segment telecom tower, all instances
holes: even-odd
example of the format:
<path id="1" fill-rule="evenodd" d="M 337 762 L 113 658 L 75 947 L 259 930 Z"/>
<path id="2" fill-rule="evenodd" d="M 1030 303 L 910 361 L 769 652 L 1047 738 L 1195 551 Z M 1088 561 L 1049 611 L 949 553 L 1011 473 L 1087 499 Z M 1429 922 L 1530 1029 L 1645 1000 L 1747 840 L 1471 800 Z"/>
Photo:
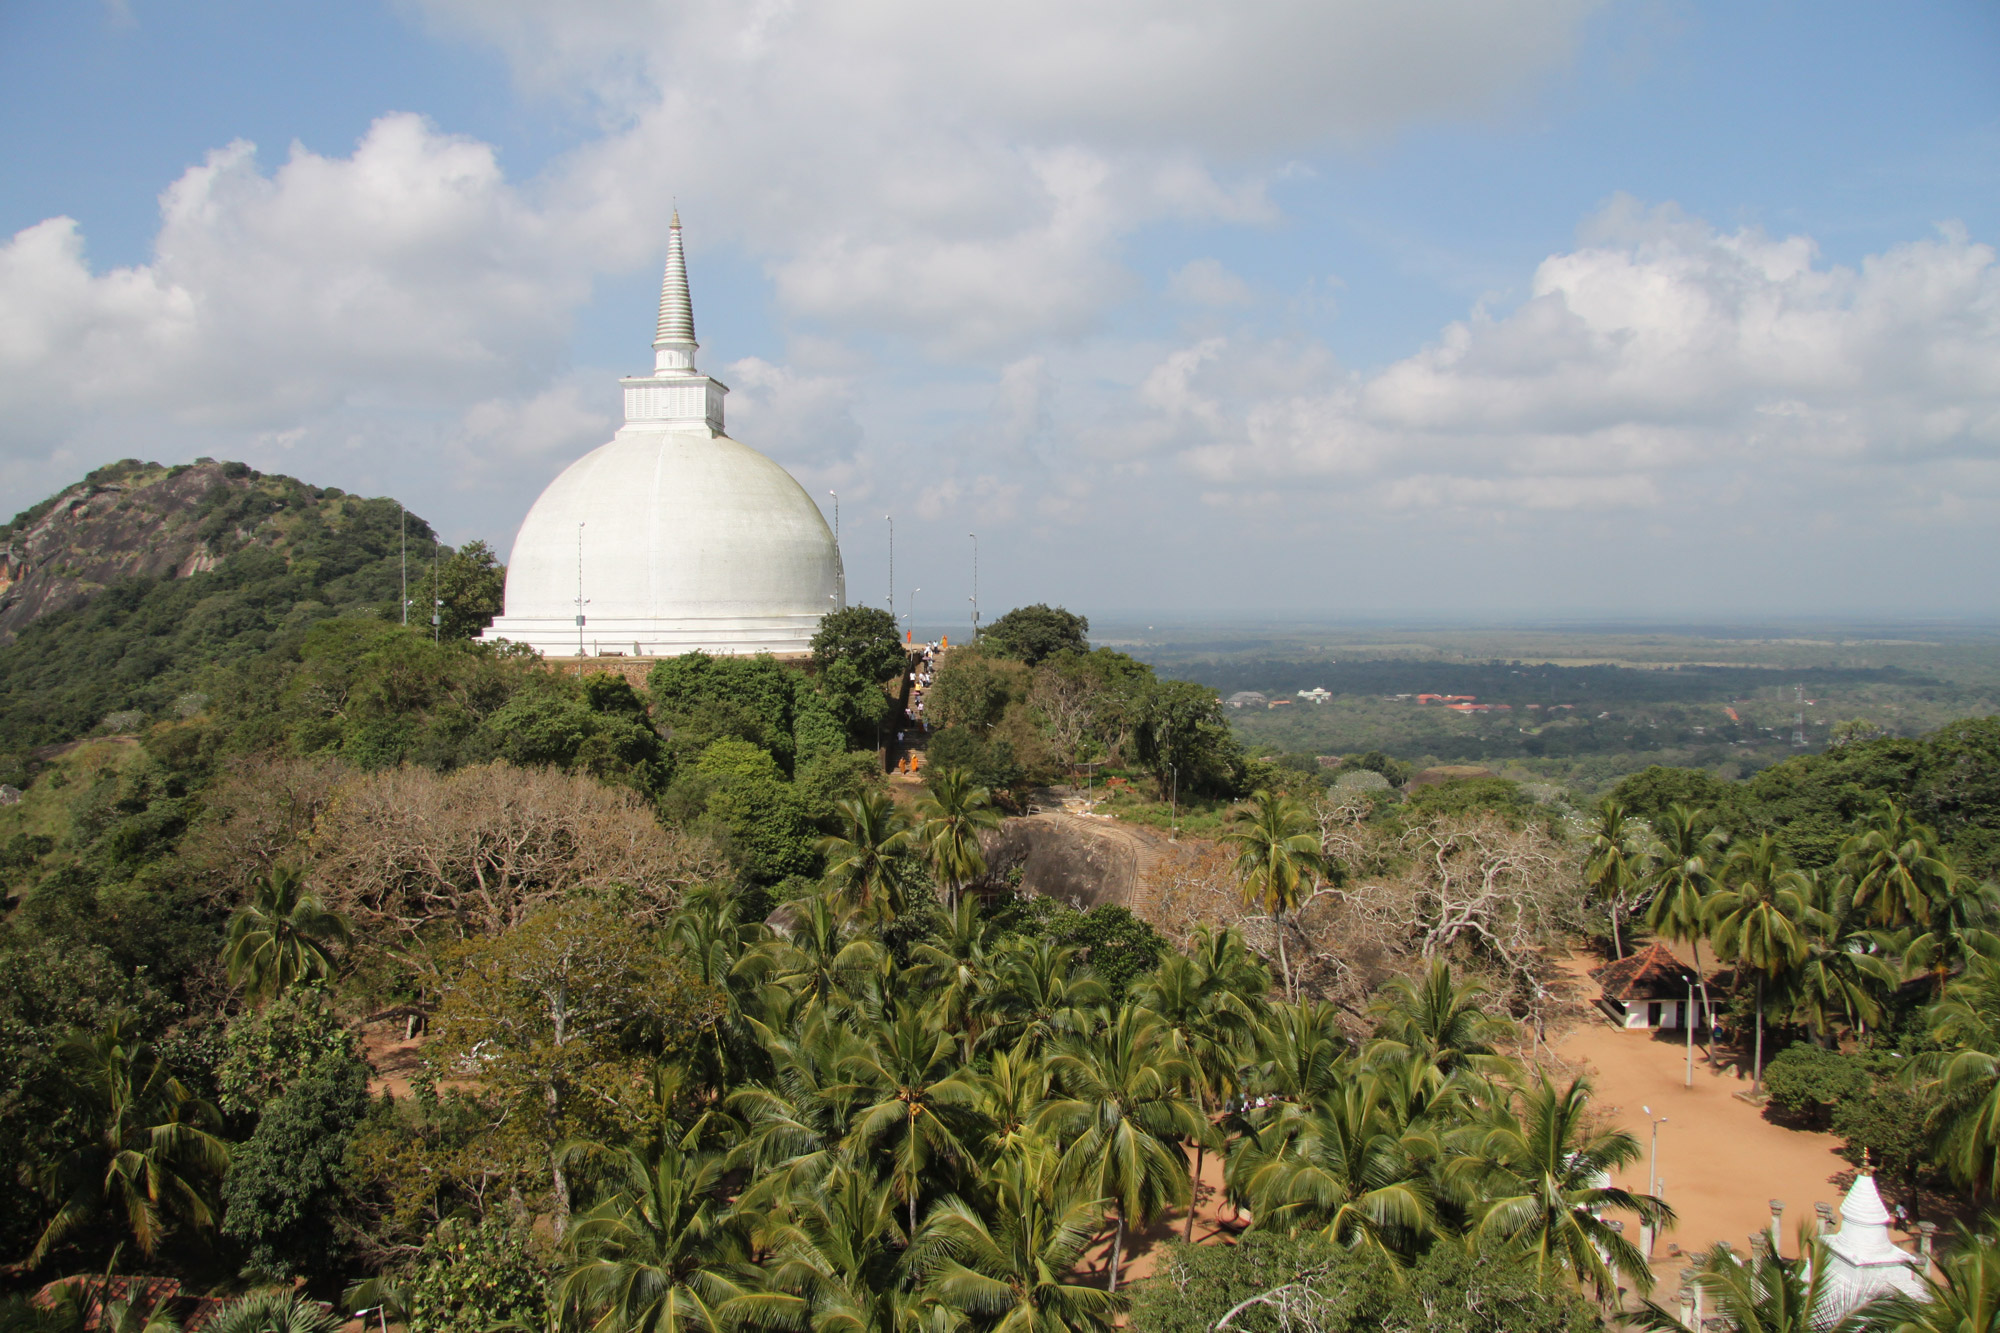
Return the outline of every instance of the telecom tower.
<path id="1" fill-rule="evenodd" d="M 1795 747 L 1805 747 L 1808 743 L 1804 730 L 1803 707 L 1803 683 L 1795 685 L 1795 728 L 1793 733 L 1792 742 Z"/>

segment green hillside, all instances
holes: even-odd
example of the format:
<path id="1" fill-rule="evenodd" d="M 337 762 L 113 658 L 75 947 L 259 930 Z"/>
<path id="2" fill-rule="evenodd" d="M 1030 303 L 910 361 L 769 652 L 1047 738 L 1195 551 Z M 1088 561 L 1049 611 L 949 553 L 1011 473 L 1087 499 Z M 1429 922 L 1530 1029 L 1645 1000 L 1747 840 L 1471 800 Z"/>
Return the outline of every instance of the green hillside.
<path id="1" fill-rule="evenodd" d="M 195 473 L 195 491 L 128 514 L 108 532 L 82 518 L 52 533 L 57 549 L 40 551 L 36 569 L 74 567 L 100 555 L 103 545 L 140 546 L 163 537 L 180 540 L 213 566 L 181 577 L 144 573 L 78 592 L 71 604 L 36 616 L 0 654 L 0 752 L 72 740 L 99 727 L 109 715 L 131 712 L 154 718 L 195 710 L 213 668 L 253 657 L 322 620 L 354 614 L 396 616 L 406 518 L 392 498 L 365 498 L 231 463 L 172 468 L 129 460 L 95 471 L 82 483 L 19 515 L 0 532 L 11 544 L 31 529 L 47 530 L 77 496 L 116 489 L 135 494 L 158 493 L 161 483 Z M 427 572 L 438 546 L 431 525 L 412 513 L 407 519 L 408 560 L 415 575 Z"/>

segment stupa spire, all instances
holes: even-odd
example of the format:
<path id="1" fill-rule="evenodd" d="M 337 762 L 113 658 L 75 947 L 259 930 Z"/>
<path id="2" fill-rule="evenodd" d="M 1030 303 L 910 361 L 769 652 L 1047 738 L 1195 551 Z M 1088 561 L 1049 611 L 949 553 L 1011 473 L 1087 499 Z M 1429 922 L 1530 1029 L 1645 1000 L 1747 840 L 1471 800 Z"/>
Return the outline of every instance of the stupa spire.
<path id="1" fill-rule="evenodd" d="M 656 372 L 692 371 L 697 346 L 683 249 L 681 223 L 676 208 L 672 217 L 654 346 L 656 353 Z"/>

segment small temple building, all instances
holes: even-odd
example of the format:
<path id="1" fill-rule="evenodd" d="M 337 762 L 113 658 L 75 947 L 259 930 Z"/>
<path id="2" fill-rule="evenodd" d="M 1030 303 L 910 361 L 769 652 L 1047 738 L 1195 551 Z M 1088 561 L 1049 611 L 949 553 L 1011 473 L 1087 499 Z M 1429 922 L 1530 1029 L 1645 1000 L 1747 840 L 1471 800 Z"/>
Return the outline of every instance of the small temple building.
<path id="1" fill-rule="evenodd" d="M 695 368 L 696 341 L 678 212 L 672 222 L 650 374 L 623 378 L 624 423 L 612 440 L 569 465 L 539 496 L 520 527 L 508 565 L 502 613 L 480 638 L 511 641 L 550 656 L 669 656 L 687 653 L 804 655 L 823 615 L 842 606 L 841 566 L 835 539 L 817 505 L 793 477 L 768 457 L 724 434 L 725 385 Z"/>
<path id="2" fill-rule="evenodd" d="M 1590 974 L 1603 988 L 1598 1006 L 1623 1027 L 1634 1029 L 1683 1029 L 1691 1022 L 1698 1028 L 1708 1025 L 1702 1009 L 1698 975 L 1663 944 L 1656 942 L 1621 959 L 1592 970 Z"/>

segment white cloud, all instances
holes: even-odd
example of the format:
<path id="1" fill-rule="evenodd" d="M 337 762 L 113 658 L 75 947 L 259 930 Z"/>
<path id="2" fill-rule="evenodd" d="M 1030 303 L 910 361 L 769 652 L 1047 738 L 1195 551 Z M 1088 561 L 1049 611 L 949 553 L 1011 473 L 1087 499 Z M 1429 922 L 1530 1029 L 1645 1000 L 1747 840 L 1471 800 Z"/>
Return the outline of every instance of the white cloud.
<path id="1" fill-rule="evenodd" d="M 1133 0 L 1083 6 L 1039 0 L 1012 6 L 873 0 L 836 4 L 701 0 L 672 7 L 630 0 L 579 6 L 540 0 L 427 0 L 421 7 L 439 33 L 486 40 L 504 52 L 524 85 L 553 97 L 585 100 L 613 130 L 567 162 L 550 197 L 565 199 L 602 255 L 631 259 L 648 251 L 671 194 L 709 236 L 728 236 L 767 264 L 786 314 L 812 324 L 908 335 L 943 356 L 1018 355 L 1038 336 L 1085 333 L 1134 288 L 1118 246 L 1136 228 L 1165 217 L 1241 222 L 1275 217 L 1264 190 L 1303 151 L 1383 140 L 1409 125 L 1503 108 L 1568 59 L 1597 0 L 1439 0 L 1420 6 L 1385 6 L 1362 0 L 1267 0 L 1236 6 Z"/>
<path id="2" fill-rule="evenodd" d="M 1253 298 L 1248 284 L 1212 257 L 1192 260 L 1169 277 L 1168 295 L 1176 300 L 1199 306 L 1218 307 L 1249 305 Z"/>
<path id="3" fill-rule="evenodd" d="M 1208 436 L 1184 448 L 1182 462 L 1205 481 L 1264 487 L 1276 476 L 1365 484 L 1368 499 L 1385 507 L 1526 508 L 1661 506 L 1724 482 L 1737 494 L 1825 495 L 1842 486 L 1881 487 L 1882 464 L 1958 459 L 1970 469 L 1901 472 L 1896 481 L 1935 498 L 1948 486 L 1962 500 L 1969 480 L 1984 506 L 2000 497 L 2000 262 L 1956 227 L 1868 258 L 1856 268 L 1822 265 L 1809 237 L 1771 238 L 1751 228 L 1724 234 L 1669 207 L 1647 211 L 1621 199 L 1585 228 L 1585 244 L 1540 264 L 1525 302 L 1504 314 L 1478 310 L 1419 352 L 1369 377 L 1340 378 L 1311 392 L 1266 396 L 1228 392 L 1261 351 L 1214 337 L 1167 355 L 1135 390 L 1163 422 L 1200 422 Z"/>

